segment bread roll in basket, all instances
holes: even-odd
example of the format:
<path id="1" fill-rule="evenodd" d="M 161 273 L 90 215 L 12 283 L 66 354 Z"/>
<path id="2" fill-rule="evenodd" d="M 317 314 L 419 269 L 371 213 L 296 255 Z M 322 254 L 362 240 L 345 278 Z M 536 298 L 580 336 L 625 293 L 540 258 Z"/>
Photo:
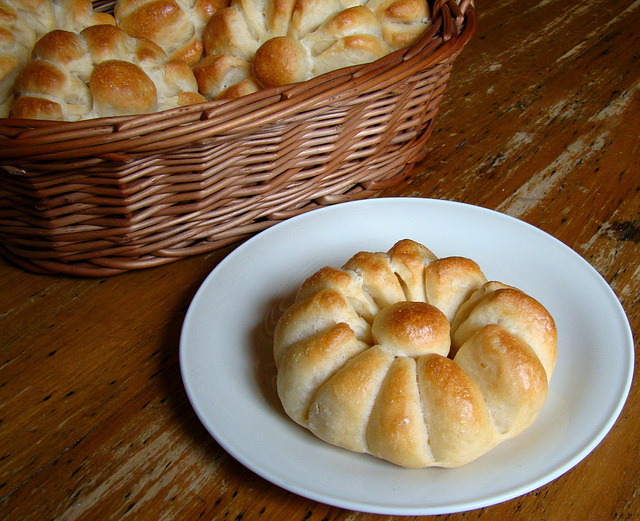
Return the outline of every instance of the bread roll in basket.
<path id="1" fill-rule="evenodd" d="M 147 38 L 161 47 L 171 59 L 184 61 L 192 66 L 199 61 L 203 53 L 202 35 L 205 26 L 212 15 L 218 10 L 229 5 L 229 0 L 117 0 L 114 7 L 114 15 L 119 26 L 132 36 L 140 38 Z"/>
<path id="2" fill-rule="evenodd" d="M 486 279 L 476 262 L 460 257 L 437 258 L 427 247 L 410 240 L 401 240 L 386 253 L 357 252 L 341 269 L 325 267 L 303 282 L 292 305 L 278 321 L 274 335 L 274 356 L 278 370 L 277 391 L 288 416 L 326 442 L 349 450 L 369 454 L 404 467 L 417 468 L 433 466 L 456 467 L 471 462 L 500 443 L 519 434 L 532 424 L 545 402 L 556 358 L 557 333 L 553 318 L 540 303 L 517 288 Z"/>
<path id="3" fill-rule="evenodd" d="M 0 118 L 7 117 L 14 98 L 13 91 L 15 79 L 20 71 L 28 61 L 34 45 L 38 39 L 49 32 L 57 29 L 78 32 L 87 27 L 100 24 L 115 25 L 115 19 L 111 14 L 94 11 L 91 0 L 1 0 L 0 5 Z"/>
<path id="4" fill-rule="evenodd" d="M 32 52 L 32 58 L 18 74 L 15 84 L 16 98 L 10 110 L 11 117 L 60 120 L 71 120 L 132 114 L 143 114 L 205 101 L 197 91 L 197 85 L 191 69 L 186 63 L 178 60 L 169 60 L 164 51 L 149 40 L 131 37 L 119 27 L 110 25 L 94 25 L 83 30 L 78 34 L 69 31 L 55 30 L 48 33 L 38 40 Z"/>

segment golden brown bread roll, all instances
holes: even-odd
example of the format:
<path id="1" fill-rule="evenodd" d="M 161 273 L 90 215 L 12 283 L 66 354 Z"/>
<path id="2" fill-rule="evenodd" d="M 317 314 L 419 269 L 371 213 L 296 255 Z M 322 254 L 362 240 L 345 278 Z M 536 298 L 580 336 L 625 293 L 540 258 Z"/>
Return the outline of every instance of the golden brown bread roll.
<path id="1" fill-rule="evenodd" d="M 216 12 L 206 25 L 203 36 L 205 55 L 209 57 L 228 56 L 234 57 L 236 72 L 231 72 L 231 64 L 227 62 L 225 81 L 220 81 L 219 69 L 202 66 L 197 74 L 201 93 L 209 99 L 229 96 L 229 78 L 240 77 L 242 82 L 250 82 L 253 88 L 263 88 L 300 82 L 339 68 L 370 62 L 417 40 L 430 24 L 430 10 L 425 0 L 232 0 L 230 6 Z"/>
<path id="2" fill-rule="evenodd" d="M 0 5 L 1 9 L 13 10 L 22 21 L 29 26 L 37 38 L 56 28 L 77 32 L 88 26 L 103 24 L 115 24 L 114 17 L 107 13 L 95 11 L 91 0 L 1 0 Z"/>
<path id="3" fill-rule="evenodd" d="M 13 98 L 12 92 L 13 84 L 18 73 L 27 61 L 30 50 L 36 38 L 33 29 L 26 20 L 21 17 L 17 10 L 10 5 L 3 3 L 0 6 L 0 117 L 6 117 Z"/>
<path id="4" fill-rule="evenodd" d="M 169 60 L 162 49 L 146 39 L 131 37 L 118 27 L 109 25 L 98 25 L 86 28 L 78 34 L 69 31 L 55 30 L 42 37 L 33 48 L 32 58 L 18 75 L 15 84 L 16 98 L 11 108 L 10 116 L 16 118 L 44 119 L 72 121 L 89 118 L 147 113 L 204 101 L 203 97 L 197 93 L 197 84 L 192 71 L 185 62 Z"/>
<path id="5" fill-rule="evenodd" d="M 200 92 L 216 92 L 216 99 L 233 99 L 256 91 L 260 89 L 251 76 L 250 63 L 230 55 L 211 55 L 202 59 L 194 66 L 193 71 L 197 81 Z"/>
<path id="6" fill-rule="evenodd" d="M 13 98 L 13 85 L 18 73 L 27 62 L 32 48 L 38 38 L 57 28 L 78 32 L 89 26 L 99 24 L 115 24 L 114 18 L 109 14 L 94 11 L 91 0 L 1 0 L 0 5 L 0 117 L 7 117 Z"/>
<path id="7" fill-rule="evenodd" d="M 114 14 L 119 26 L 132 36 L 147 38 L 161 47 L 171 59 L 187 61 L 191 66 L 195 65 L 201 57 L 203 52 L 202 35 L 205 25 L 214 12 L 228 5 L 229 0 L 117 0 L 114 9 Z"/>
<path id="8" fill-rule="evenodd" d="M 357 452 L 367 453 L 405 467 L 455 467 L 471 462 L 505 440 L 512 438 L 530 426 L 544 405 L 556 358 L 557 331 L 552 317 L 539 302 L 518 289 L 496 282 L 488 282 L 475 261 L 459 257 L 438 258 L 422 244 L 403 239 L 385 253 L 358 252 L 341 269 L 325 267 L 307 279 L 297 292 L 296 299 L 279 320 L 274 333 L 274 356 L 278 370 L 277 391 L 288 416 L 327 442 Z"/>

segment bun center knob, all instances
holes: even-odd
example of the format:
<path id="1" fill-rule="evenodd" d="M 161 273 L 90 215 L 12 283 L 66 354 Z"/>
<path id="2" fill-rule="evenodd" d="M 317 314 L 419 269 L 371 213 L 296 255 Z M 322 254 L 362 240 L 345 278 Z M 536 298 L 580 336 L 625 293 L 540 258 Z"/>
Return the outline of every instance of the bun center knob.
<path id="1" fill-rule="evenodd" d="M 301 43 L 290 37 L 282 36 L 269 39 L 256 51 L 253 64 L 253 72 L 260 85 L 265 88 L 285 85 L 304 81 L 309 78 L 309 66 L 307 53 Z"/>
<path id="2" fill-rule="evenodd" d="M 423 302 L 404 301 L 393 304 L 380 310 L 374 319 L 372 330 L 374 341 L 387 351 L 397 356 L 404 356 L 415 357 L 430 353 L 434 353 L 444 356 L 448 355 L 450 348 L 450 325 L 444 314 L 436 307 Z"/>

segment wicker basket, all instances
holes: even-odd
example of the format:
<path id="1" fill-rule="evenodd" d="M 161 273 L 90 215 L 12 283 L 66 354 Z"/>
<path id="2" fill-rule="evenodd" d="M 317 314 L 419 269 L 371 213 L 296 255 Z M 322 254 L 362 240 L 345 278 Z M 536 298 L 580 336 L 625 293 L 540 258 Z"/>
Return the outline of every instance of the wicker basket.
<path id="1" fill-rule="evenodd" d="M 108 276 L 128 270 L 154 266 L 196 254 L 208 252 L 244 238 L 284 219 L 322 206 L 368 197 L 407 178 L 414 164 L 422 158 L 456 56 L 475 31 L 476 17 L 472 1 L 437 0 L 434 9 L 435 22 L 417 43 L 370 64 L 339 70 L 299 84 L 265 90 L 231 101 L 206 103 L 145 116 L 114 117 L 69 123 L 0 119 L 0 252 L 11 261 L 31 271 L 86 276 Z M 111 9 L 114 2 L 102 1 L 100 8 Z"/>

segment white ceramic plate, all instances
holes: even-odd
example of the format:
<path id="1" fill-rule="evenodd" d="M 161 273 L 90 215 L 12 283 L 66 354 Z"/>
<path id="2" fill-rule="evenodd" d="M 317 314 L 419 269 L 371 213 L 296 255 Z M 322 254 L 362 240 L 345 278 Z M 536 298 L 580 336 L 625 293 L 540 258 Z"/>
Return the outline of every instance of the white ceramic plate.
<path id="1" fill-rule="evenodd" d="M 424 515 L 460 512 L 505 501 L 547 484 L 577 464 L 603 439 L 619 415 L 630 388 L 633 370 L 633 340 L 627 317 L 616 296 L 600 275 L 579 255 L 549 235 L 521 221 L 493 211 L 459 203 L 428 199 L 388 198 L 340 204 L 295 217 L 262 232 L 233 251 L 212 272 L 197 293 L 186 316 L 181 337 L 180 362 L 186 390 L 197 415 L 211 434 L 234 458 L 259 475 L 285 489 L 311 499 L 352 510 L 391 515 Z M 559 354 L 547 401 L 535 423 L 519 437 L 504 443 L 472 463 L 460 468 L 407 470 L 366 455 L 351 453 L 324 443 L 286 417 L 277 399 L 270 341 L 273 325 L 291 296 L 305 278 L 324 265 L 340 266 L 357 251 L 385 251 L 403 237 L 423 243 L 439 257 L 458 255 L 474 258 L 488 277 L 520 288 L 544 304 L 556 320 L 559 337 Z"/>

